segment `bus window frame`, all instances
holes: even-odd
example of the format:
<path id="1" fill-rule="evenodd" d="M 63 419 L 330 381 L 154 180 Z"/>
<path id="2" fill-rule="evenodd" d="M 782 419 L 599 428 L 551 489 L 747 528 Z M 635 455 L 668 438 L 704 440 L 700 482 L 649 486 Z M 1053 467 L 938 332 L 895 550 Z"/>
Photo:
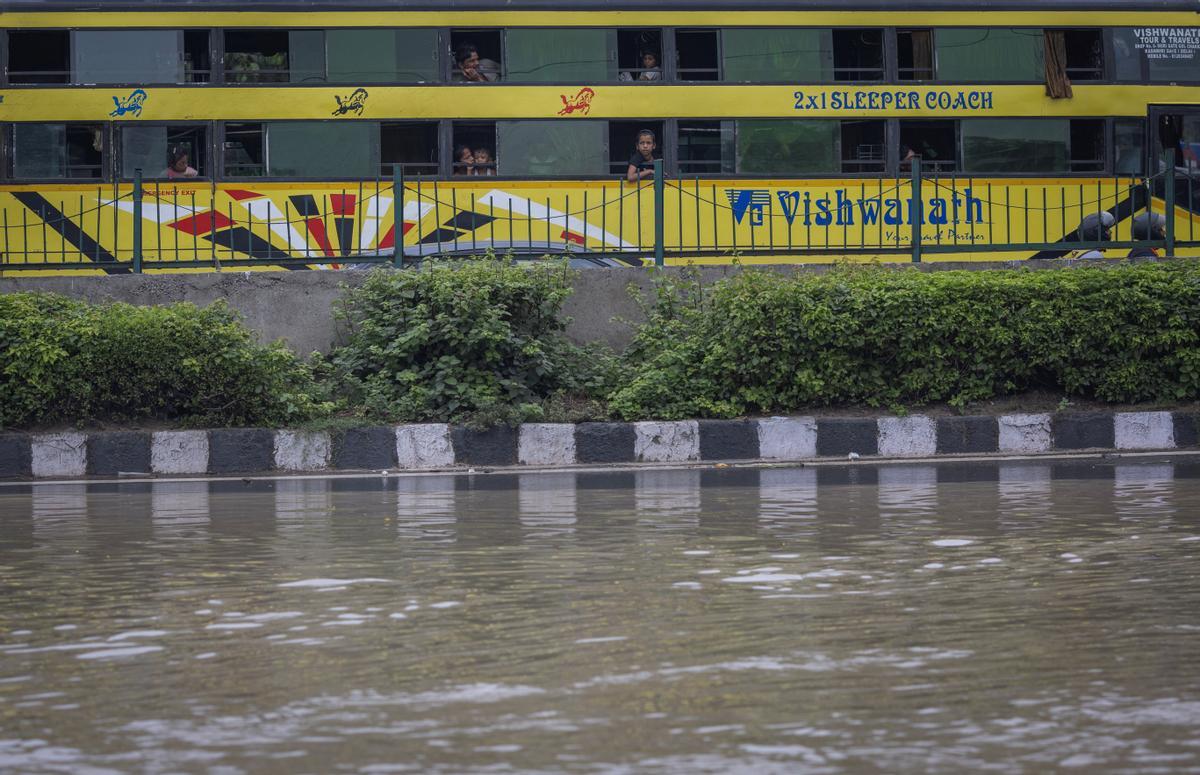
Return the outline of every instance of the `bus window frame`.
<path id="1" fill-rule="evenodd" d="M 217 180 L 216 158 L 213 154 L 216 147 L 214 141 L 216 120 L 169 120 L 167 121 L 152 121 L 132 123 L 128 122 L 112 122 L 111 131 L 113 142 L 111 155 L 114 157 L 111 165 L 115 182 L 132 182 L 132 178 L 123 176 L 123 165 L 122 136 L 124 129 L 139 127 L 202 127 L 204 131 L 204 145 L 208 169 L 206 173 L 187 178 L 169 178 L 165 175 L 155 175 L 144 169 L 142 178 L 151 185 L 168 182 L 176 185 L 190 181 L 196 181 L 208 184 Z M 166 161 L 162 166 L 165 172 Z"/>
<path id="2" fill-rule="evenodd" d="M 116 137 L 114 121 L 25 121 L 5 122 L 3 126 L 4 152 L 3 180 L 7 183 L 23 185 L 85 185 L 90 186 L 108 184 L 114 184 L 117 180 L 114 169 L 115 155 L 111 150 Z M 14 127 L 19 124 L 60 124 L 66 126 L 99 126 L 101 130 L 100 175 L 94 178 L 50 177 L 16 177 L 13 165 L 15 161 L 15 134 Z"/>

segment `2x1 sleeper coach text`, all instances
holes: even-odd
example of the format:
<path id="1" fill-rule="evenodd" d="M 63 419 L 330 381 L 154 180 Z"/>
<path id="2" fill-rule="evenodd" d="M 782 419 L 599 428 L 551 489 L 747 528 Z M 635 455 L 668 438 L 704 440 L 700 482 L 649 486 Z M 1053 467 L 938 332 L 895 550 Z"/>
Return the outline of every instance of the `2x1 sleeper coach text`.
<path id="1" fill-rule="evenodd" d="M 828 92 L 808 93 L 797 91 L 793 93 L 795 110 L 857 110 L 861 111 L 920 110 L 990 110 L 994 109 L 993 92 L 978 90 L 966 91 L 940 90 L 924 92 L 912 91 L 841 90 Z"/>

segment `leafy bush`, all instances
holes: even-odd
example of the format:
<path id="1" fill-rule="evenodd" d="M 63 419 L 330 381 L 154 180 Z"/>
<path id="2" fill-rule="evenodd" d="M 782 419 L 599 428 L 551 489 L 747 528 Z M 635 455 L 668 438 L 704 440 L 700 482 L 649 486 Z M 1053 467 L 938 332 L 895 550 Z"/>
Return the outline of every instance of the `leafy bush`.
<path id="1" fill-rule="evenodd" d="M 564 263 L 550 262 L 518 266 L 507 260 L 486 258 L 453 265 L 436 265 L 417 271 L 375 270 L 359 288 L 348 289 L 339 304 L 338 316 L 349 327 L 348 343 L 332 352 L 329 366 L 347 406 L 373 418 L 388 421 L 462 421 L 483 425 L 543 419 L 547 399 L 569 395 L 588 397 L 608 389 L 614 359 L 599 347 L 578 347 L 565 338 L 566 319 L 561 315 L 562 304 L 571 292 L 572 273 Z"/>
<path id="2" fill-rule="evenodd" d="M 52 294 L 15 293 L 0 295 L 0 411 L 0 426 L 20 427 L 59 422 L 170 420 L 186 425 L 243 425 L 276 424 L 309 419 L 329 410 L 317 400 L 316 387 L 306 366 L 281 344 L 262 346 L 223 302 L 202 309 L 188 303 L 146 308 L 121 303 L 95 306 Z"/>
<path id="3" fill-rule="evenodd" d="M 1050 389 L 1111 402 L 1192 400 L 1200 394 L 1200 265 L 1183 262 L 1036 272 L 922 272 L 871 267 L 844 267 L 825 275 L 784 276 L 762 271 L 746 271 L 703 290 L 694 277 L 660 280 L 649 316 L 626 355 L 629 380 L 609 396 L 611 410 L 625 418 L 723 417 L 850 403 L 874 406 L 947 401 L 953 405 L 1031 389 Z"/>

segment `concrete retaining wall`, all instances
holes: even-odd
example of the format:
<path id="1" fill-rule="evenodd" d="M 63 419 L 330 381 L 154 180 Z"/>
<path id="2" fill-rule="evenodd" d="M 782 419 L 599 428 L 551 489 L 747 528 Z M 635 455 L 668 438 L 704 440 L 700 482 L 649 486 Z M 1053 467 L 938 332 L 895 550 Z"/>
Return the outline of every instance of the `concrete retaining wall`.
<path id="1" fill-rule="evenodd" d="M 230 272 L 220 273 L 45 277 L 24 276 L 11 272 L 0 278 L 0 293 L 24 291 L 51 291 L 93 302 L 120 301 L 143 306 L 183 301 L 204 305 L 223 298 L 243 315 L 247 324 L 267 342 L 282 338 L 300 355 L 331 349 L 337 337 L 331 303 L 342 294 L 342 285 L 354 286 L 362 282 L 365 271 L 295 271 L 291 272 Z M 641 310 L 628 294 L 630 284 L 648 290 L 651 276 L 645 269 L 581 269 L 575 283 L 575 292 L 565 304 L 565 314 L 573 319 L 567 334 L 578 343 L 600 341 L 619 349 L 629 343 L 632 333 L 631 327 L 613 318 L 641 322 Z M 1068 268 L 1079 263 L 1089 266 L 1122 263 L 1117 261 L 1082 261 L 1040 260 L 1015 262 L 939 262 L 916 265 L 919 271 L 976 270 L 1018 267 L 1035 270 Z M 738 266 L 724 265 L 699 267 L 702 282 L 711 283 L 741 270 Z M 775 265 L 771 270 L 792 273 L 818 273 L 830 270 L 830 264 Z"/>
<path id="2" fill-rule="evenodd" d="M 531 424 L 482 431 L 442 424 L 363 427 L 334 433 L 257 429 L 146 432 L 126 431 L 0 434 L 0 479 L 61 478 L 131 474 L 244 474 L 276 471 L 427 470 L 459 467 L 562 466 L 589 464 L 684 463 L 711 461 L 799 461 L 823 458 L 847 459 L 925 457 L 940 455 L 1033 454 L 1087 450 L 1168 450 L 1197 447 L 1200 415 L 1189 412 L 1090 412 L 991 416 L 842 418 L 777 417 L 755 420 L 701 420 L 625 423 Z"/>

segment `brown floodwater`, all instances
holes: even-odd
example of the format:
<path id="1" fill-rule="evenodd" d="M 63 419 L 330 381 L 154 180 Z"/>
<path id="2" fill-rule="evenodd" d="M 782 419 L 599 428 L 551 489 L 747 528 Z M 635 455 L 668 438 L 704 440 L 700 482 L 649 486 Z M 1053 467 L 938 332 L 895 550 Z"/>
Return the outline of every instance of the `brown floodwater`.
<path id="1" fill-rule="evenodd" d="M 773 772 L 1200 772 L 1200 463 L 1181 457 L 1138 460 L 573 473 L 0 486 L 0 771 L 26 773 Z"/>

